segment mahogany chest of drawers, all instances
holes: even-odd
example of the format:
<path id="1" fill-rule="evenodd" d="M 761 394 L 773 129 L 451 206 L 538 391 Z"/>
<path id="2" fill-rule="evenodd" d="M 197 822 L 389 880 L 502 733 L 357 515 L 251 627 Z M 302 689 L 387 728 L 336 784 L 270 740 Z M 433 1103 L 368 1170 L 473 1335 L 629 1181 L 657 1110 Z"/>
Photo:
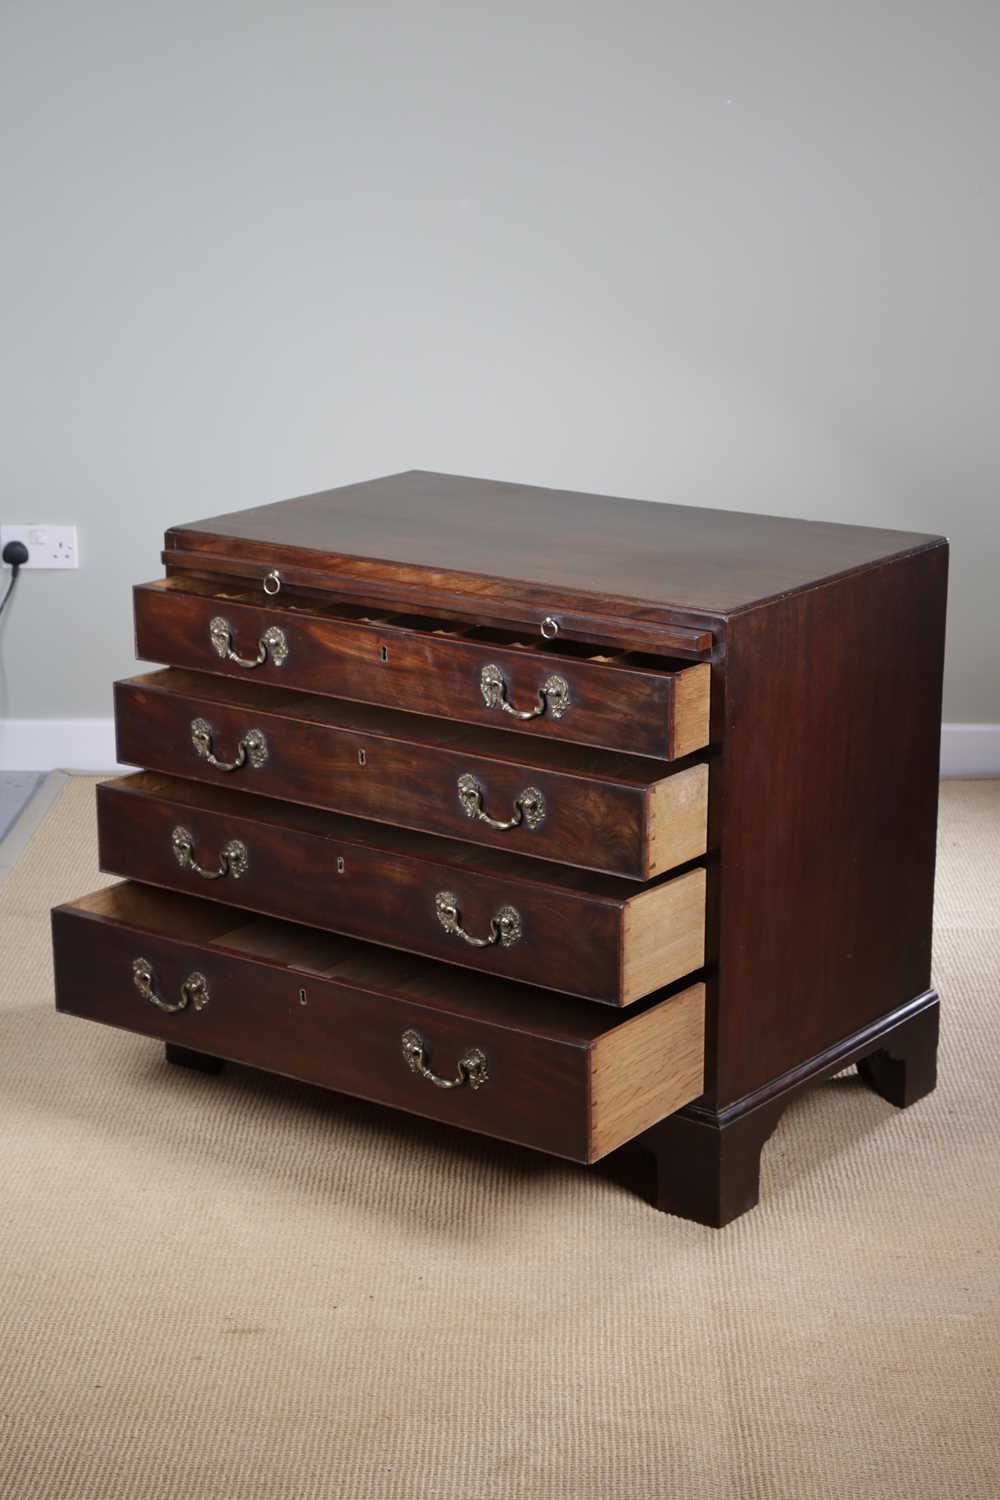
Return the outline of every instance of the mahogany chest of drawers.
<path id="1" fill-rule="evenodd" d="M 944 538 L 561 492 L 416 471 L 169 529 L 163 578 L 134 589 L 137 656 L 162 668 L 116 685 L 118 759 L 142 769 L 98 788 L 101 869 L 125 879 L 53 912 L 57 1008 L 161 1039 L 171 1061 L 210 1070 L 235 1059 L 639 1179 L 657 1207 L 720 1226 L 758 1201 L 760 1150 L 795 1092 L 854 1063 L 875 1091 L 902 1107 L 934 1087 L 938 1004 L 929 976 L 947 556 Z"/>

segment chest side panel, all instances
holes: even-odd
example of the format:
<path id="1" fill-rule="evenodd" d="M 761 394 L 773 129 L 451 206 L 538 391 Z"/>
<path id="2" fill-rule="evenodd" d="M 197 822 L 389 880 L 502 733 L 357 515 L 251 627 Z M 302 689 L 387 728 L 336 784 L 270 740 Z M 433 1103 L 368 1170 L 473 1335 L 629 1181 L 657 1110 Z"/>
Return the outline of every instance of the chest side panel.
<path id="1" fill-rule="evenodd" d="M 730 1104 L 929 987 L 948 546 L 942 546 L 779 602 L 730 622 L 724 696 L 723 755 L 713 774 L 714 814 L 721 850 L 717 912 L 718 992 L 709 1052 L 715 1057 L 718 1105 Z"/>

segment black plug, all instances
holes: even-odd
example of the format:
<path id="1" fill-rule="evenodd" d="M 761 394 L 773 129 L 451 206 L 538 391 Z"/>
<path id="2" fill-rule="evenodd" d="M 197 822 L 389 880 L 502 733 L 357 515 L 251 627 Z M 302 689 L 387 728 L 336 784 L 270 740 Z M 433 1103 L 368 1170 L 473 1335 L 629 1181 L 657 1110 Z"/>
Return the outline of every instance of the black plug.
<path id="1" fill-rule="evenodd" d="M 11 576 L 9 585 L 0 602 L 0 614 L 2 614 L 12 594 L 18 578 L 21 566 L 28 561 L 29 555 L 28 549 L 24 543 L 18 540 L 11 540 L 3 546 L 2 561 L 11 566 Z"/>

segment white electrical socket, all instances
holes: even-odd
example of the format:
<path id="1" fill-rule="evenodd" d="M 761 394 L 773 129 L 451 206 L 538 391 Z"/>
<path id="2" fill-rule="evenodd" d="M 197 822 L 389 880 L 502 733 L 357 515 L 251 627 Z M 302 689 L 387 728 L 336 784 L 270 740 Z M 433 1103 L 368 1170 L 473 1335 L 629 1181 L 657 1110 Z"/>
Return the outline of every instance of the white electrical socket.
<path id="1" fill-rule="evenodd" d="M 22 565 L 24 571 L 35 569 L 78 569 L 80 565 L 77 541 L 77 526 L 61 526 L 42 523 L 0 524 L 0 555 L 8 542 L 18 540 L 24 543 L 29 553 L 28 561 Z"/>

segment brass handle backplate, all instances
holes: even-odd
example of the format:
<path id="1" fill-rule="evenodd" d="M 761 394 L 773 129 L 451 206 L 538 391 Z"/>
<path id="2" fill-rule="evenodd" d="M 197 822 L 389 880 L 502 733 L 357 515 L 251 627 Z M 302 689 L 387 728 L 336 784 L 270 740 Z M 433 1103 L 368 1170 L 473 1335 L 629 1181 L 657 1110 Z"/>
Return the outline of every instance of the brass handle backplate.
<path id="1" fill-rule="evenodd" d="M 191 723 L 190 729 L 192 742 L 196 753 L 217 769 L 228 772 L 234 771 L 248 763 L 252 769 L 260 769 L 268 760 L 268 749 L 265 736 L 260 729 L 251 728 L 238 740 L 236 757 L 230 762 L 218 759 L 213 750 L 213 732 L 210 724 L 204 718 L 196 718 Z"/>
<path id="2" fill-rule="evenodd" d="M 513 946 L 521 939 L 523 932 L 522 920 L 518 911 L 513 906 L 507 905 L 500 907 L 490 921 L 488 937 L 478 938 L 467 933 L 462 925 L 458 898 L 454 893 L 442 890 L 435 895 L 435 908 L 437 917 L 447 933 L 458 936 L 466 943 L 477 948 L 499 945 L 505 948 Z"/>
<path id="3" fill-rule="evenodd" d="M 247 848 L 242 841 L 235 839 L 228 841 L 220 851 L 218 868 L 210 869 L 202 866 L 196 858 L 194 840 L 191 832 L 182 826 L 177 826 L 172 830 L 171 843 L 176 860 L 182 869 L 188 869 L 206 880 L 216 880 L 228 875 L 239 880 L 247 871 L 249 860 Z"/>
<path id="4" fill-rule="evenodd" d="M 216 616 L 211 619 L 209 626 L 210 641 L 215 651 L 222 659 L 247 669 L 258 668 L 269 659 L 274 666 L 280 667 L 288 657 L 289 649 L 284 631 L 276 625 L 269 626 L 259 638 L 256 658 L 242 658 L 233 648 L 233 628 L 224 617 Z"/>
<path id="5" fill-rule="evenodd" d="M 204 975 L 198 972 L 191 973 L 180 985 L 180 999 L 176 1002 L 167 1001 L 157 994 L 153 969 L 149 961 L 142 957 L 137 957 L 132 964 L 133 982 L 141 997 L 166 1013 L 174 1013 L 185 1009 L 190 1003 L 196 1011 L 202 1010 L 209 1002 L 209 988 Z"/>
<path id="6" fill-rule="evenodd" d="M 479 1048 L 472 1048 L 459 1059 L 457 1065 L 457 1076 L 453 1079 L 442 1078 L 433 1072 L 428 1063 L 427 1045 L 423 1037 L 416 1030 L 408 1029 L 401 1035 L 403 1057 L 411 1070 L 439 1088 L 452 1089 L 462 1087 L 466 1082 L 473 1091 L 479 1090 L 489 1079 L 488 1062 L 484 1053 Z"/>
<path id="7" fill-rule="evenodd" d="M 518 720 L 531 720 L 548 712 L 550 718 L 560 720 L 570 707 L 570 691 L 568 681 L 559 674 L 550 674 L 537 690 L 537 704 L 529 710 L 517 710 L 509 701 L 507 683 L 499 666 L 491 663 L 483 667 L 480 676 L 480 689 L 487 708 L 501 708 L 504 712 Z"/>
<path id="8" fill-rule="evenodd" d="M 468 817 L 485 823 L 496 831 L 507 831 L 523 824 L 529 831 L 539 826 L 546 816 L 546 806 L 542 791 L 533 787 L 526 788 L 515 797 L 513 816 L 507 820 L 496 819 L 487 814 L 483 805 L 483 788 L 477 779 L 469 773 L 462 773 L 457 782 L 459 800 L 463 810 Z"/>

